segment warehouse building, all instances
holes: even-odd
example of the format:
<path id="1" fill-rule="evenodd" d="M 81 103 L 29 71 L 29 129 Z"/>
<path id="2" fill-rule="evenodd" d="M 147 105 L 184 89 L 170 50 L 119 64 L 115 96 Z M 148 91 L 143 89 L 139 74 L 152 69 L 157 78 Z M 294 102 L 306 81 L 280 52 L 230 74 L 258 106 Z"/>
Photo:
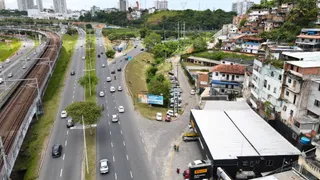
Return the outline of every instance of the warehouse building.
<path id="1" fill-rule="evenodd" d="M 290 166 L 292 162 L 297 161 L 301 152 L 292 145 L 266 122 L 259 116 L 244 102 L 216 101 L 210 102 L 204 106 L 204 110 L 191 109 L 190 120 L 195 132 L 199 135 L 200 148 L 204 156 L 208 159 L 212 161 L 213 169 L 213 176 L 216 176 L 217 167 L 221 167 L 230 177 L 235 178 L 238 171 L 252 171 L 257 174 L 264 172 L 268 172 L 273 171 L 284 166 Z"/>

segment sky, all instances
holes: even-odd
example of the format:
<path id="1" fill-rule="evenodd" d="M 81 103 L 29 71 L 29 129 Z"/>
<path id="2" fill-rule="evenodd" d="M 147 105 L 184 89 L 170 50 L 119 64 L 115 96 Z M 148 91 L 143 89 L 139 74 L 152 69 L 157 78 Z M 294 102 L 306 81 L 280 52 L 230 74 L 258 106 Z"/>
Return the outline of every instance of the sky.
<path id="1" fill-rule="evenodd" d="M 168 0 L 168 8 L 171 9 L 183 9 L 183 3 L 181 2 L 186 2 L 185 9 L 193 9 L 198 10 L 198 9 L 202 10 L 209 9 L 213 10 L 214 9 L 222 9 L 226 11 L 230 11 L 231 10 L 232 2 L 238 1 L 236 0 Z M 94 5 L 99 7 L 103 9 L 108 8 L 117 7 L 117 4 L 118 0 L 67 0 L 67 8 L 73 10 L 78 10 L 85 9 L 87 10 Z M 154 5 L 154 0 L 139 0 L 142 8 L 149 7 L 153 7 Z M 17 7 L 17 0 L 5 0 L 6 6 L 6 8 L 16 9 Z M 43 0 L 44 9 L 45 8 L 49 8 L 53 6 L 53 0 Z M 128 0 L 129 4 L 134 4 L 136 0 Z M 253 2 L 258 3 L 261 1 L 259 0 L 252 0 Z"/>

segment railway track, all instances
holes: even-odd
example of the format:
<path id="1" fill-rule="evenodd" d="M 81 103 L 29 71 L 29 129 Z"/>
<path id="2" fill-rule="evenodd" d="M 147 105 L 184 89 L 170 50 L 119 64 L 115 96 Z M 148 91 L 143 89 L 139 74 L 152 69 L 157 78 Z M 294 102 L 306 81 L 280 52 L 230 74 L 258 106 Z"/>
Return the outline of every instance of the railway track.
<path id="1" fill-rule="evenodd" d="M 37 64 L 25 78 L 26 79 L 34 79 L 32 80 L 27 80 L 21 83 L 21 85 L 7 103 L 0 113 L 0 135 L 2 138 L 5 151 L 7 155 L 10 151 L 14 142 L 20 127 L 24 120 L 30 108 L 34 101 L 37 96 L 37 88 L 35 79 L 37 79 L 39 88 L 43 86 L 45 82 L 46 75 L 49 70 L 49 66 L 46 64 Z M 48 33 L 49 37 L 49 43 L 46 49 L 41 58 L 48 58 L 54 62 L 57 49 L 60 45 L 60 40 L 59 36 L 53 33 Z M 0 169 L 2 168 L 3 164 L 2 158 L 0 161 Z M 42 61 L 39 59 L 38 63 Z"/>

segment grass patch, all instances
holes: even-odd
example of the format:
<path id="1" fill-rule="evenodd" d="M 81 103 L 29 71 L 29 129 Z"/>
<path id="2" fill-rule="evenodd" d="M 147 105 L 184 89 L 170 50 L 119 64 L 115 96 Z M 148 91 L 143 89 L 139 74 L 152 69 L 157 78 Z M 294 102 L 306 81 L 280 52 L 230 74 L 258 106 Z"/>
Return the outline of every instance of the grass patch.
<path id="1" fill-rule="evenodd" d="M 149 24 L 156 25 L 160 23 L 162 23 L 164 15 L 166 18 L 176 16 L 180 13 L 177 11 L 159 11 L 155 13 L 154 13 L 148 18 L 147 23 Z"/>
<path id="2" fill-rule="evenodd" d="M 137 96 L 138 94 L 143 92 L 147 92 L 146 75 L 146 71 L 151 65 L 147 61 L 154 62 L 153 56 L 149 53 L 143 52 L 137 56 L 131 61 L 128 64 L 125 71 L 126 82 L 127 86 L 129 89 L 131 96 L 133 99 L 135 109 L 138 110 L 141 115 L 149 119 L 155 119 L 156 112 L 160 112 L 164 115 L 168 109 L 167 108 L 155 107 L 150 106 L 146 104 L 138 103 L 137 100 L 138 100 Z M 171 70 L 171 64 L 169 63 L 165 63 L 158 66 L 158 72 L 156 73 L 160 73 L 166 75 L 167 75 L 167 72 Z"/>
<path id="3" fill-rule="evenodd" d="M 92 128 L 93 133 L 94 134 L 90 135 L 90 129 L 86 129 L 86 142 L 88 157 L 89 170 L 89 174 L 87 174 L 86 167 L 82 170 L 84 170 L 85 178 L 87 180 L 95 180 L 96 178 L 96 132 L 95 128 Z M 87 34 L 86 39 L 86 69 L 95 69 L 96 65 L 96 36 L 91 34 Z M 86 87 L 85 89 L 86 101 L 95 102 L 96 102 L 96 85 L 92 84 L 91 87 L 91 96 L 90 93 L 90 87 Z M 96 76 L 96 71 L 94 70 L 92 71 L 86 71 L 87 75 L 89 72 L 91 76 Z"/>
<path id="4" fill-rule="evenodd" d="M 22 42 L 17 39 L 13 38 L 8 39 L 7 37 L 4 39 L 11 41 L 7 43 L 8 42 L 0 42 L 0 61 L 4 61 L 15 54 L 21 46 L 22 44 Z"/>
<path id="5" fill-rule="evenodd" d="M 49 140 L 50 129 L 51 129 L 54 122 L 61 98 L 61 93 L 63 92 L 64 80 L 71 61 L 72 53 L 73 55 L 74 48 L 77 42 L 77 35 L 71 36 L 65 34 L 63 37 L 63 44 L 57 64 L 49 83 L 48 87 L 45 93 L 43 100 L 43 105 L 44 115 L 40 117 L 39 121 L 37 121 L 31 125 L 26 136 L 20 151 L 16 162 L 13 170 L 20 170 L 27 169 L 24 179 L 27 180 L 36 179 L 38 175 L 41 157 L 47 146 L 46 142 Z"/>

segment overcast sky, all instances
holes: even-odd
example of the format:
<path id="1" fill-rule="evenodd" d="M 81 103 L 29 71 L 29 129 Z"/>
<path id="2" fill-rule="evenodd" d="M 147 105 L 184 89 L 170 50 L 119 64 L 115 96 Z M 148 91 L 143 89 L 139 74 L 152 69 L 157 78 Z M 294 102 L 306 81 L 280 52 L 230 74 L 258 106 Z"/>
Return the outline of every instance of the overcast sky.
<path id="1" fill-rule="evenodd" d="M 231 9 L 232 2 L 238 1 L 236 0 L 168 0 L 169 7 L 167 8 L 172 9 L 182 9 L 183 7 L 181 2 L 187 2 L 185 9 L 193 9 L 198 10 L 200 5 L 200 10 L 209 9 L 220 9 L 218 8 L 228 11 L 232 10 Z M 117 7 L 117 4 L 118 0 L 67 0 L 67 8 L 73 10 L 88 9 L 94 5 L 95 5 L 101 8 L 106 8 Z M 7 8 L 11 8 L 16 9 L 17 7 L 17 0 L 5 0 L 6 6 Z M 141 4 L 141 5 L 144 9 L 146 5 L 148 7 L 153 7 L 154 5 L 154 0 L 139 0 Z M 53 0 L 43 0 L 44 9 L 45 8 L 49 8 L 53 6 Z M 128 0 L 129 4 L 134 4 L 136 0 Z M 259 0 L 251 0 L 257 3 L 261 1 Z"/>

